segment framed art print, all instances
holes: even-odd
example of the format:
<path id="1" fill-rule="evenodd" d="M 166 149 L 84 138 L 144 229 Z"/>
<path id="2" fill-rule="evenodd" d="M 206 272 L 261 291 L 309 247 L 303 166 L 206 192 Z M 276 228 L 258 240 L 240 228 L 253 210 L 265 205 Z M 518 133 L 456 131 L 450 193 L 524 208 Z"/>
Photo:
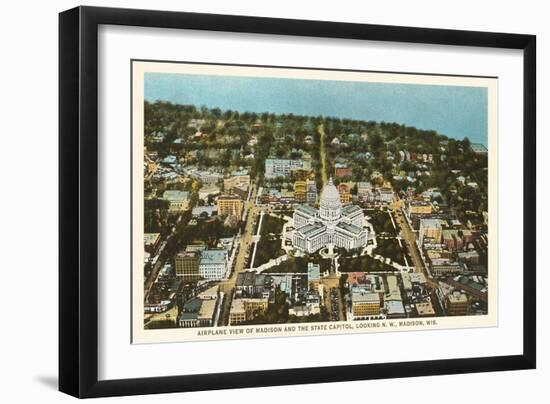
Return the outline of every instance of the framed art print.
<path id="1" fill-rule="evenodd" d="M 88 397 L 534 368 L 535 360 L 535 36 L 169 12 L 80 7 L 60 14 L 60 390 L 79 397 Z"/>

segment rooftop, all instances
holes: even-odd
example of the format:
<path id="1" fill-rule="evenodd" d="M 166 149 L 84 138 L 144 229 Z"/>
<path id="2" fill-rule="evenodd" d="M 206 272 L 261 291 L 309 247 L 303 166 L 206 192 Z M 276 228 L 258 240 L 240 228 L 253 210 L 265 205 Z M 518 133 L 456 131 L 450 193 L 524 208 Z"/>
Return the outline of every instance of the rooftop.
<path id="1" fill-rule="evenodd" d="M 220 187 L 214 184 L 205 184 L 200 188 L 199 192 L 218 192 L 220 191 Z"/>
<path id="2" fill-rule="evenodd" d="M 204 250 L 201 255 L 200 265 L 207 265 L 224 264 L 226 263 L 227 251 L 225 250 Z"/>
<path id="3" fill-rule="evenodd" d="M 200 252 L 191 250 L 189 250 L 191 251 L 185 250 L 177 253 L 176 258 L 197 258 L 200 256 Z"/>
<path id="4" fill-rule="evenodd" d="M 412 200 L 411 202 L 410 200 L 410 205 L 413 206 L 430 206 L 431 204 L 431 202 L 418 200 Z"/>
<path id="5" fill-rule="evenodd" d="M 225 194 L 218 197 L 218 202 L 222 201 L 235 200 L 240 200 L 240 197 L 236 195 L 230 194 L 232 195 L 230 195 Z"/>
<path id="6" fill-rule="evenodd" d="M 231 304 L 230 313 L 241 313 L 245 312 L 243 299 L 233 299 Z"/>
<path id="7" fill-rule="evenodd" d="M 185 191 L 173 190 L 166 190 L 163 194 L 163 199 L 165 199 L 169 201 L 181 201 L 188 200 L 189 197 L 189 193 Z"/>
<path id="8" fill-rule="evenodd" d="M 145 233 L 144 236 L 144 244 L 148 245 L 150 244 L 154 244 L 160 237 L 160 233 Z"/>
<path id="9" fill-rule="evenodd" d="M 482 144 L 478 143 L 471 143 L 471 148 L 474 153 L 488 153 L 488 150 L 486 146 Z"/>
<path id="10" fill-rule="evenodd" d="M 245 176 L 249 174 L 249 171 L 246 169 L 241 169 L 243 170 L 238 170 L 231 172 L 231 176 Z"/>
<path id="11" fill-rule="evenodd" d="M 236 284 L 237 287 L 241 287 L 254 286 L 256 283 L 256 276 L 255 272 L 242 272 L 237 275 Z"/>
<path id="12" fill-rule="evenodd" d="M 318 215 L 318 210 L 308 205 L 299 205 L 296 209 L 296 211 L 300 211 L 307 214 L 307 215 L 314 216 Z"/>
<path id="13" fill-rule="evenodd" d="M 347 280 L 348 284 L 353 288 L 355 286 L 366 285 L 373 286 L 377 289 L 383 289 L 383 283 L 381 278 L 379 275 L 367 274 L 364 272 L 349 272 Z"/>
<path id="14" fill-rule="evenodd" d="M 218 295 L 219 287 L 219 285 L 215 285 L 199 293 L 197 296 L 198 297 L 203 300 L 217 299 Z"/>
<path id="15" fill-rule="evenodd" d="M 454 279 L 456 281 L 464 285 L 481 292 L 486 292 L 487 288 L 483 285 L 472 280 L 466 276 L 458 276 L 458 277 Z"/>
<path id="16" fill-rule="evenodd" d="M 212 216 L 216 211 L 217 213 L 217 206 L 202 206 L 200 207 L 196 207 L 192 209 L 192 215 L 196 217 L 197 216 L 201 216 L 205 212 L 208 216 Z"/>
<path id="17" fill-rule="evenodd" d="M 434 315 L 435 311 L 431 303 L 432 302 L 419 302 L 421 303 L 416 303 L 416 308 L 418 315 Z"/>
<path id="18" fill-rule="evenodd" d="M 271 156 L 269 156 L 265 161 L 266 164 L 284 163 L 293 162 L 298 162 L 301 160 L 297 159 L 283 158 L 278 158 Z"/>
<path id="19" fill-rule="evenodd" d="M 359 234 L 362 230 L 361 228 L 352 224 L 348 224 L 343 222 L 339 222 L 341 223 L 338 223 L 337 227 L 346 231 L 353 234 Z"/>
<path id="20" fill-rule="evenodd" d="M 172 164 L 177 162 L 177 157 L 172 155 L 168 155 L 170 156 L 166 156 L 162 161 L 164 163 L 168 164 Z"/>
<path id="21" fill-rule="evenodd" d="M 315 223 L 311 224 L 307 224 L 303 226 L 296 230 L 305 236 L 312 236 L 324 231 L 325 231 L 325 226 L 318 223 Z"/>
<path id="22" fill-rule="evenodd" d="M 472 234 L 471 230 L 465 229 L 445 229 L 447 230 L 443 230 L 442 234 L 444 239 L 450 239 L 454 237 L 460 237 L 459 232 L 463 233 L 462 234 L 462 238 L 464 236 L 471 236 Z"/>
<path id="23" fill-rule="evenodd" d="M 189 244 L 191 245 L 187 245 L 185 249 L 186 252 L 196 251 L 200 252 L 206 249 L 206 246 L 203 244 Z"/>
<path id="24" fill-rule="evenodd" d="M 194 313 L 198 312 L 202 304 L 202 300 L 196 297 L 184 303 L 183 308 L 183 313 Z"/>
<path id="25" fill-rule="evenodd" d="M 350 204 L 352 205 L 348 205 L 342 208 L 342 215 L 347 215 L 358 212 L 362 212 L 362 209 L 356 205 Z"/>
<path id="26" fill-rule="evenodd" d="M 308 263 L 308 279 L 311 280 L 319 280 L 320 278 L 320 267 L 318 264 L 310 263 L 312 262 Z"/>
<path id="27" fill-rule="evenodd" d="M 466 295 L 458 291 L 456 291 L 447 296 L 450 303 L 467 303 L 468 299 Z"/>
<path id="28" fill-rule="evenodd" d="M 422 219 L 420 220 L 420 224 L 422 227 L 439 228 L 441 227 L 440 221 L 441 220 L 432 218 L 428 218 L 426 219 Z"/>
<path id="29" fill-rule="evenodd" d="M 405 314 L 405 310 L 402 302 L 397 300 L 391 300 L 385 302 L 385 306 L 388 315 L 397 314 Z"/>
<path id="30" fill-rule="evenodd" d="M 203 300 L 200 308 L 198 313 L 198 317 L 200 318 L 207 319 L 211 319 L 214 317 L 214 313 L 216 308 L 217 302 L 217 301 L 213 299 L 211 300 Z"/>
<path id="31" fill-rule="evenodd" d="M 422 273 L 413 272 L 408 274 L 409 276 L 410 281 L 414 283 L 426 283 L 426 279 L 424 274 Z"/>
<path id="32" fill-rule="evenodd" d="M 354 290 L 351 294 L 352 303 L 380 303 L 380 297 L 378 293 L 366 292 Z"/>

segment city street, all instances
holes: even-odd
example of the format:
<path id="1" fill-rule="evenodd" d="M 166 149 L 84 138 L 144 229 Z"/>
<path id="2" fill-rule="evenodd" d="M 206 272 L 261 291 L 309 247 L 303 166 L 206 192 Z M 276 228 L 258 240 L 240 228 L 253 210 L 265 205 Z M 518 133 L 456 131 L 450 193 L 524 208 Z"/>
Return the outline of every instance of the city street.
<path id="1" fill-rule="evenodd" d="M 341 295 L 339 285 L 339 277 L 337 277 L 335 273 L 331 272 L 328 277 L 321 278 L 321 282 L 323 285 L 324 294 L 323 298 L 324 300 L 324 304 L 330 315 L 332 310 L 331 294 L 331 290 L 336 290 L 337 295 L 338 307 L 338 315 L 339 321 L 345 321 L 345 310 L 343 301 L 343 297 Z"/>
<path id="2" fill-rule="evenodd" d="M 324 141 L 325 139 L 325 134 L 324 127 L 321 123 L 318 128 L 318 131 L 320 135 L 320 143 L 319 147 L 320 155 L 320 167 L 322 178 L 323 184 L 326 184 L 328 181 L 326 169 L 326 154 Z"/>
<path id="3" fill-rule="evenodd" d="M 219 282 L 220 289 L 225 295 L 222 311 L 220 315 L 219 326 L 228 325 L 233 293 L 235 286 L 238 273 L 242 272 L 246 269 L 247 259 L 247 253 L 248 247 L 252 245 L 252 238 L 254 234 L 254 227 L 255 219 L 262 210 L 267 210 L 267 207 L 259 207 L 255 205 L 257 189 L 253 183 L 251 195 L 244 208 L 244 212 L 247 212 L 245 228 L 239 239 L 239 250 L 235 260 L 234 268 L 229 279 Z"/>
<path id="4" fill-rule="evenodd" d="M 415 233 L 410 228 L 402 211 L 403 203 L 396 195 L 393 205 L 392 205 L 396 218 L 397 223 L 401 231 L 402 237 L 406 244 L 413 262 L 415 272 L 419 272 L 423 273 L 430 288 L 434 291 L 439 287 L 438 282 L 429 277 L 428 273 L 420 256 L 416 242 L 417 238 Z M 437 313 L 441 313 L 442 309 L 440 306 L 439 299 L 434 299 L 436 293 L 432 293 L 432 304 Z"/>

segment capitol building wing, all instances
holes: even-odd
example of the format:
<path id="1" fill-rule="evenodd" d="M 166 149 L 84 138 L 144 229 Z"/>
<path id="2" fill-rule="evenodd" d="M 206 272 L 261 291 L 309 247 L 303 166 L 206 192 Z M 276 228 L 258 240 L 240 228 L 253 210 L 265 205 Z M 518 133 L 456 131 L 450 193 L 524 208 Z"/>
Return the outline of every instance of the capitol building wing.
<path id="1" fill-rule="evenodd" d="M 333 247 L 351 249 L 366 247 L 368 232 L 363 226 L 364 216 L 362 209 L 355 205 L 342 206 L 339 193 L 331 179 L 322 189 L 319 210 L 307 205 L 301 205 L 296 208 L 293 216 L 295 229 L 292 238 L 293 246 L 309 253 L 313 253 L 324 247 L 328 247 L 331 252 Z"/>

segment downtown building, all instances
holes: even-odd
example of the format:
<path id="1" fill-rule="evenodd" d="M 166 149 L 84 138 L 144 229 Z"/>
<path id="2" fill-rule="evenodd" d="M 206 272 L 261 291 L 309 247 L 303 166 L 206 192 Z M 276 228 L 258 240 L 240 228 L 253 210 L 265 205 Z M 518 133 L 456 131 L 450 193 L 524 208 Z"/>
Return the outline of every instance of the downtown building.
<path id="1" fill-rule="evenodd" d="M 179 213 L 184 211 L 188 209 L 189 205 L 189 192 L 176 190 L 166 190 L 163 194 L 162 200 L 163 199 L 169 202 L 169 213 Z"/>
<path id="2" fill-rule="evenodd" d="M 276 158 L 270 157 L 265 160 L 265 178 L 270 179 L 281 177 L 285 177 L 289 176 L 292 170 L 304 168 L 304 163 L 302 159 L 294 159 Z"/>
<path id="3" fill-rule="evenodd" d="M 239 196 L 235 195 L 223 195 L 217 198 L 217 211 L 219 216 L 229 216 L 231 215 L 237 217 L 239 221 L 242 216 L 243 206 L 244 208 L 244 203 Z"/>
<path id="4" fill-rule="evenodd" d="M 206 250 L 202 251 L 199 264 L 199 274 L 202 279 L 210 281 L 218 281 L 223 279 L 226 273 L 228 262 L 228 255 L 226 250 L 220 249 L 214 249 L 210 250 Z"/>
<path id="5" fill-rule="evenodd" d="M 199 251 L 186 250 L 178 253 L 175 258 L 175 266 L 176 276 L 181 279 L 185 282 L 194 281 L 198 281 L 200 278 L 199 270 L 199 266 L 201 258 L 201 255 Z"/>

